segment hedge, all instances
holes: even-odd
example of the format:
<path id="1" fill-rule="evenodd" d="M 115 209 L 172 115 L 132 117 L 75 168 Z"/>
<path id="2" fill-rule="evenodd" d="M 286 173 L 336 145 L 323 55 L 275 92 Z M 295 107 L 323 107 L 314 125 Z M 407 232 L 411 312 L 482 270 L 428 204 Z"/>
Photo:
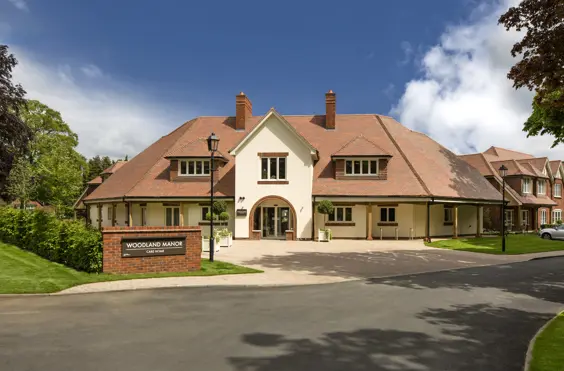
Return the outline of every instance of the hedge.
<path id="1" fill-rule="evenodd" d="M 38 210 L 32 211 L 15 209 L 7 207 L 0 207 L 0 240 L 30 251 L 51 261 L 63 264 L 77 270 L 89 272 L 102 272 L 102 235 L 98 230 L 85 226 L 83 222 L 71 220 L 60 220 L 54 214 Z"/>

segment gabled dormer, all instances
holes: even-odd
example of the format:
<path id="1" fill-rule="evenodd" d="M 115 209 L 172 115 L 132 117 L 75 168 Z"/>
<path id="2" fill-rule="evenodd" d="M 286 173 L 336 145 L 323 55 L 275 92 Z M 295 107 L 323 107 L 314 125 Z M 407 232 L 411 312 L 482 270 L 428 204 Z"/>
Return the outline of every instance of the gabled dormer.
<path id="1" fill-rule="evenodd" d="M 207 143 L 205 138 L 201 138 L 177 148 L 174 148 L 165 155 L 166 159 L 170 160 L 170 168 L 169 177 L 170 181 L 209 181 L 212 169 L 210 153 L 208 150 Z M 214 157 L 215 164 L 214 169 L 217 169 L 229 161 L 220 151 L 216 151 Z"/>
<path id="2" fill-rule="evenodd" d="M 344 180 L 349 180 L 372 179 L 383 180 L 387 179 L 387 171 L 388 163 L 392 156 L 372 141 L 361 134 L 349 142 L 331 156 L 334 165 L 335 173 L 335 179 Z"/>

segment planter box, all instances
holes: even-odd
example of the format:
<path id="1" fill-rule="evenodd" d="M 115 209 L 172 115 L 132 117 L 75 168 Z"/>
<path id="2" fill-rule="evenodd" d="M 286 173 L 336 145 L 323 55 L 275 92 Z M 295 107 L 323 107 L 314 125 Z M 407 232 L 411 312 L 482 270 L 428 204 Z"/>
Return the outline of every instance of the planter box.
<path id="1" fill-rule="evenodd" d="M 318 241 L 321 242 L 330 242 L 331 238 L 330 233 L 328 233 L 324 230 L 320 229 L 318 231 Z"/>
<path id="2" fill-rule="evenodd" d="M 202 238 L 202 251 L 205 252 L 209 252 L 210 250 L 210 240 L 205 238 Z M 220 245 L 219 240 L 215 240 L 214 246 L 215 252 L 221 251 L 220 250 Z"/>
<path id="3" fill-rule="evenodd" d="M 232 235 L 231 233 L 229 236 L 225 237 L 220 237 L 220 239 L 219 246 L 222 248 L 228 248 L 232 246 L 232 240 L 233 242 Z"/>

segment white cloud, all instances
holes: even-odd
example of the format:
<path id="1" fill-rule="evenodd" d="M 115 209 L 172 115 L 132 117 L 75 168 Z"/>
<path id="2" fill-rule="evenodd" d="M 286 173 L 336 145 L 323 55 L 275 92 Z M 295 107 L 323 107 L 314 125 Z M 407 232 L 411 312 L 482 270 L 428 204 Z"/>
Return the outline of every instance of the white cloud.
<path id="1" fill-rule="evenodd" d="M 9 0 L 15 7 L 23 11 L 29 11 L 29 9 L 25 0 Z"/>
<path id="2" fill-rule="evenodd" d="M 95 65 L 91 64 L 89 64 L 82 67 L 81 66 L 81 70 L 84 74 L 85 75 L 90 78 L 95 78 L 102 77 L 103 75 L 102 70 L 101 72 L 100 68 Z"/>
<path id="3" fill-rule="evenodd" d="M 89 65 L 79 68 L 68 65 L 46 65 L 24 50 L 11 45 L 10 50 L 20 62 L 14 71 L 14 80 L 21 83 L 26 91 L 28 99 L 36 99 L 60 112 L 64 119 L 79 136 L 79 151 L 86 156 L 107 155 L 116 158 L 127 155 L 131 158 L 157 139 L 166 134 L 193 116 L 190 112 L 179 113 L 170 107 L 165 107 L 154 103 L 151 98 L 137 94 L 140 88 L 120 83 L 103 75 L 98 67 Z M 83 73 L 97 76 L 96 81 L 81 79 Z M 81 71 L 77 74 L 72 73 L 77 70 Z"/>
<path id="4" fill-rule="evenodd" d="M 550 150 L 553 138 L 548 136 L 527 138 L 521 127 L 531 113 L 532 92 L 522 89 L 515 91 L 510 80 L 506 79 L 506 74 L 515 61 L 510 54 L 511 47 L 521 36 L 515 32 L 508 32 L 501 26 L 497 25 L 498 16 L 511 6 L 518 4 L 519 0 L 504 0 L 491 6 L 480 4 L 470 23 L 448 28 L 442 35 L 438 44 L 428 50 L 421 61 L 423 76 L 407 83 L 403 96 L 391 112 L 405 125 L 428 134 L 445 146 L 459 153 L 482 151 L 493 145 L 531 153 L 540 156 L 548 156 L 554 159 L 564 159 L 564 148 L 560 146 Z"/>
<path id="5" fill-rule="evenodd" d="M 408 64 L 411 60 L 414 51 L 412 45 L 407 41 L 402 41 L 400 45 L 404 55 L 403 59 L 399 63 L 400 65 L 404 65 Z"/>

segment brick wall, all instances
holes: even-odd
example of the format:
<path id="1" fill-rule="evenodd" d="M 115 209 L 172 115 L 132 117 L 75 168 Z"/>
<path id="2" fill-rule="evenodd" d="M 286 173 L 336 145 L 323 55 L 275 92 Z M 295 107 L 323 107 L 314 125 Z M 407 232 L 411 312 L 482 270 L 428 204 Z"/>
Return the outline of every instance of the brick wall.
<path id="1" fill-rule="evenodd" d="M 138 226 L 131 227 L 123 226 L 116 226 L 102 228 L 103 238 L 103 273 L 110 273 L 126 274 L 131 273 L 149 273 L 194 271 L 200 269 L 201 253 L 201 229 L 198 227 L 160 227 Z M 121 252 L 122 246 L 122 238 L 153 237 L 185 237 L 186 239 L 186 255 L 138 257 L 132 257 L 122 258 Z"/>

